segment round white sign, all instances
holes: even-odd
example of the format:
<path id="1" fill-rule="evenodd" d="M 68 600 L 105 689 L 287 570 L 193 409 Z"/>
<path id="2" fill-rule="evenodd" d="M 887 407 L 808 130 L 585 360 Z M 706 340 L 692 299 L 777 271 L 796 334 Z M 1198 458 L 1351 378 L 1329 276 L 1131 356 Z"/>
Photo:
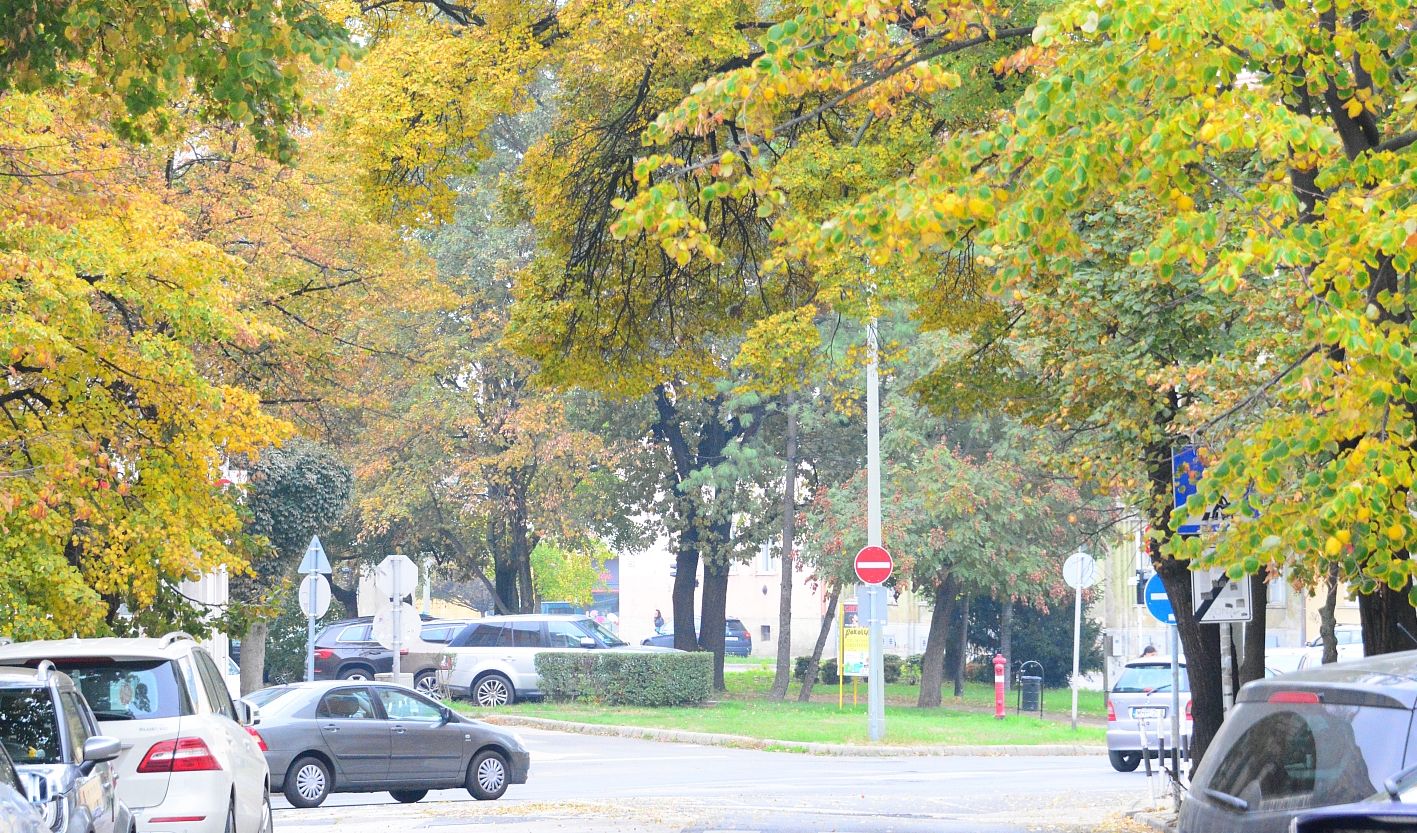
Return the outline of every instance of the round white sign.
<path id="1" fill-rule="evenodd" d="M 298 597 L 301 610 L 306 616 L 321 617 L 328 611 L 331 601 L 331 590 L 329 582 L 322 574 L 306 575 L 298 588 Z"/>
<path id="2" fill-rule="evenodd" d="M 1095 559 L 1085 552 L 1079 551 L 1068 557 L 1063 566 L 1063 577 L 1068 586 L 1077 589 L 1089 587 L 1098 580 L 1098 572 Z"/>
<path id="3" fill-rule="evenodd" d="M 399 621 L 399 644 L 403 647 L 408 647 L 419 640 L 421 620 L 417 611 L 412 605 L 406 603 L 401 606 Z M 393 607 L 380 609 L 374 616 L 371 627 L 371 636 L 382 646 L 392 649 L 395 635 Z"/>

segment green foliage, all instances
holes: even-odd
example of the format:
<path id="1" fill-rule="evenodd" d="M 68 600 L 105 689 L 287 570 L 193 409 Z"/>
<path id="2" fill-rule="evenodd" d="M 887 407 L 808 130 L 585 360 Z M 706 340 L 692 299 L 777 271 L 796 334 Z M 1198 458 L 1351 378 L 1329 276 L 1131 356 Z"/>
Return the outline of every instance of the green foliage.
<path id="1" fill-rule="evenodd" d="M 615 554 L 603 543 L 597 540 L 588 541 L 583 548 L 566 548 L 543 539 L 531 553 L 531 565 L 534 588 L 539 599 L 567 601 L 589 606 L 601 566 Z"/>
<path id="2" fill-rule="evenodd" d="M 1015 603 L 1011 647 L 1013 664 L 1032 660 L 1043 664 L 1044 686 L 1068 686 L 1071 673 L 1072 651 L 1072 599 L 1070 595 L 1052 597 L 1033 604 Z M 998 635 L 1001 605 L 990 597 L 981 597 L 971 601 L 969 638 L 972 645 L 982 649 L 991 657 L 999 647 Z M 1085 594 L 1079 671 L 1085 675 L 1101 671 L 1104 661 L 1100 624 L 1091 617 L 1088 611 L 1097 601 L 1095 594 Z M 979 681 L 993 682 L 992 663 L 980 663 Z"/>
<path id="3" fill-rule="evenodd" d="M 535 662 L 545 697 L 554 700 L 578 700 L 611 705 L 649 706 L 653 707 L 695 705 L 706 701 L 712 692 L 713 654 L 701 652 L 633 653 L 608 651 L 559 652 L 547 651 L 537 654 Z"/>
<path id="4" fill-rule="evenodd" d="M 839 680 L 837 671 L 838 665 L 836 658 L 828 658 L 820 661 L 818 666 L 817 683 L 835 685 Z M 807 668 L 810 662 L 810 657 L 802 656 L 794 659 L 793 676 L 799 683 L 804 681 Z"/>

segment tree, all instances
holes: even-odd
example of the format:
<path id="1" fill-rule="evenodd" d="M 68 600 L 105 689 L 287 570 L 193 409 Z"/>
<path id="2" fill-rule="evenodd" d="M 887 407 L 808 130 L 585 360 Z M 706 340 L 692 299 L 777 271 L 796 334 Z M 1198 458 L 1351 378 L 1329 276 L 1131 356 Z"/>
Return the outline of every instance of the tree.
<path id="1" fill-rule="evenodd" d="M 248 576 L 235 576 L 230 583 L 234 620 L 242 624 L 241 687 L 243 695 L 264 686 L 267 637 L 275 611 L 293 594 L 291 585 L 300 559 L 312 537 L 336 526 L 352 500 L 353 478 L 349 468 L 326 449 L 309 441 L 294 439 L 281 448 L 266 451 L 250 472 L 250 484 L 246 494 L 246 534 L 259 540 L 252 548 L 261 555 L 250 559 Z"/>

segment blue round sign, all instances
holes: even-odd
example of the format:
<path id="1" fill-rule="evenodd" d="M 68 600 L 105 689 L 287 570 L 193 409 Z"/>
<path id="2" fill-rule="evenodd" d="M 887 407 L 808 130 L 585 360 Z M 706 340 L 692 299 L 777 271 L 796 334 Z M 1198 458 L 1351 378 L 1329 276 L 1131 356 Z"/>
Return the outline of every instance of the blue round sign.
<path id="1" fill-rule="evenodd" d="M 1153 574 L 1144 587 L 1144 598 L 1146 606 L 1151 615 L 1161 623 L 1171 625 L 1176 623 L 1174 611 L 1159 574 Z"/>

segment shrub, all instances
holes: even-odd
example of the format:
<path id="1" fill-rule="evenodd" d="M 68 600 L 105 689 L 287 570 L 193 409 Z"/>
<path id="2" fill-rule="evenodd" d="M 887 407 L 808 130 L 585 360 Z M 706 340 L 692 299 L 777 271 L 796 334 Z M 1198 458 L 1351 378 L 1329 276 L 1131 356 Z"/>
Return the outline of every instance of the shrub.
<path id="1" fill-rule="evenodd" d="M 906 661 L 897 655 L 888 654 L 883 657 L 884 680 L 888 683 L 895 683 L 901 680 Z M 834 684 L 838 682 L 837 669 L 837 663 L 835 659 L 826 659 L 820 663 L 817 682 L 821 683 Z M 792 677 L 800 683 L 804 680 L 810 657 L 795 657 Z M 918 682 L 918 662 L 915 679 L 906 681 L 913 683 Z"/>
<path id="2" fill-rule="evenodd" d="M 554 700 L 579 700 L 609 705 L 660 706 L 698 705 L 708 699 L 712 689 L 713 655 L 706 652 L 678 653 L 636 653 L 609 651 L 545 651 L 536 655 L 535 663 L 544 697 Z"/>

